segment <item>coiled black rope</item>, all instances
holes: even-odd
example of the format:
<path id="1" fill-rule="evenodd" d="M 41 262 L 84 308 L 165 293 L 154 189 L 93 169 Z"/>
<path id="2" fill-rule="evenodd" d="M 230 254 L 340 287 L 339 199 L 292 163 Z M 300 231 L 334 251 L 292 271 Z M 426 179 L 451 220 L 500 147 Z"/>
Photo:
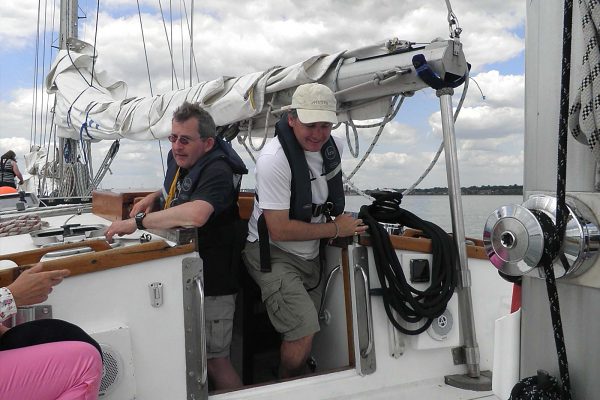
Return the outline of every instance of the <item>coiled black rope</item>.
<path id="1" fill-rule="evenodd" d="M 458 275 L 456 267 L 457 263 L 457 251 L 454 243 L 447 233 L 438 226 L 422 219 L 406 210 L 400 208 L 402 194 L 394 192 L 381 192 L 373 194 L 375 201 L 370 205 L 361 207 L 359 216 L 369 228 L 377 273 L 382 290 L 384 308 L 390 321 L 400 332 L 410 335 L 417 335 L 428 329 L 434 319 L 443 314 L 456 286 Z M 424 235 L 432 240 L 432 251 L 433 255 L 430 286 L 425 290 L 418 290 L 408 283 L 387 232 L 379 222 L 390 223 L 398 223 L 405 226 L 423 231 Z M 408 323 L 420 324 L 417 328 L 403 327 L 392 311 L 396 312 L 401 319 Z"/>

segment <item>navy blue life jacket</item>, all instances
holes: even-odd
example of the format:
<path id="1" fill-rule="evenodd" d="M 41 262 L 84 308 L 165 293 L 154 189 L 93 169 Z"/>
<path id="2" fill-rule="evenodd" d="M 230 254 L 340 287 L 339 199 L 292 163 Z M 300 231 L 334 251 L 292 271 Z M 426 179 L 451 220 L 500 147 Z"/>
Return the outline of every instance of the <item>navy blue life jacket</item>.
<path id="1" fill-rule="evenodd" d="M 209 165 L 219 161 L 227 163 L 233 172 L 231 202 L 226 209 L 217 215 L 213 214 L 203 226 L 196 229 L 196 248 L 203 260 L 204 272 L 205 294 L 209 296 L 216 296 L 236 293 L 239 288 L 239 274 L 241 266 L 241 255 L 247 234 L 247 224 L 240 219 L 237 201 L 241 182 L 242 175 L 247 174 L 248 170 L 239 156 L 227 142 L 217 136 L 213 149 L 199 159 L 193 167 L 188 170 L 184 177 L 180 176 L 179 193 L 170 206 L 175 206 L 189 201 L 203 173 Z M 171 151 L 168 160 L 168 172 L 164 182 L 164 189 L 168 191 L 178 169 Z"/>
<path id="2" fill-rule="evenodd" d="M 333 138 L 331 136 L 321 149 L 324 173 L 327 179 L 328 191 L 327 206 L 312 204 L 311 180 L 307 161 L 304 152 L 287 121 L 287 114 L 284 114 L 275 126 L 275 134 L 279 140 L 288 161 L 292 173 L 291 184 L 290 219 L 300 220 L 310 222 L 312 216 L 317 216 L 324 213 L 332 216 L 336 216 L 342 213 L 345 207 L 345 197 L 343 185 L 341 166 L 341 156 Z M 320 206 L 324 208 L 319 210 Z"/>
<path id="3" fill-rule="evenodd" d="M 275 126 L 275 134 L 279 141 L 285 154 L 291 169 L 291 193 L 289 218 L 310 223 L 313 216 L 317 217 L 322 214 L 329 216 L 336 216 L 341 214 L 345 207 L 345 196 L 343 186 L 341 166 L 341 156 L 332 136 L 322 147 L 321 152 L 323 163 L 324 175 L 327 179 L 328 191 L 328 197 L 325 204 L 316 204 L 312 203 L 311 179 L 308 164 L 303 149 L 297 140 L 288 122 L 287 112 L 285 113 Z M 257 228 L 259 236 L 261 267 L 261 271 L 266 272 L 271 271 L 269 239 L 268 230 L 264 216 L 262 214 L 257 221 Z"/>

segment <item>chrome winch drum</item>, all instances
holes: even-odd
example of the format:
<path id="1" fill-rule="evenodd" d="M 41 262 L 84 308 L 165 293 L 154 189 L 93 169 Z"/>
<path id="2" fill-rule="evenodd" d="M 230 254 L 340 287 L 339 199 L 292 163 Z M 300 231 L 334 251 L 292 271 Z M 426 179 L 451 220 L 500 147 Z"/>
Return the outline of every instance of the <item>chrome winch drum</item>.
<path id="1" fill-rule="evenodd" d="M 547 215 L 555 224 L 556 198 L 543 195 L 536 195 L 531 197 L 521 205 L 511 205 L 503 206 L 494 211 L 488 218 L 485 226 L 483 238 L 486 252 L 492 264 L 502 272 L 508 275 L 517 276 L 525 275 L 538 266 L 544 250 L 544 233 L 541 225 L 534 212 L 539 211 Z M 600 244 L 600 234 L 595 216 L 587 206 L 576 198 L 568 197 L 566 200 L 568 212 L 567 224 L 561 250 L 553 263 L 555 277 L 576 276 L 587 270 L 595 262 Z M 538 270 L 539 277 L 544 277 L 543 268 Z"/>

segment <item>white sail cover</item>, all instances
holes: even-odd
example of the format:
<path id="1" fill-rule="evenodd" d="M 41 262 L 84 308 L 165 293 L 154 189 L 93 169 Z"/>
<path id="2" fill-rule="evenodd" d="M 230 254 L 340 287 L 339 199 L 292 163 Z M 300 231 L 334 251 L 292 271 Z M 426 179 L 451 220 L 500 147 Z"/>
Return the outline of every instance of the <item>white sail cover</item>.
<path id="1" fill-rule="evenodd" d="M 127 86 L 125 82 L 113 80 L 104 71 L 92 71 L 94 58 L 94 47 L 84 42 L 77 41 L 79 51 L 61 49 L 46 79 L 46 90 L 56 95 L 55 120 L 58 135 L 65 138 L 91 140 L 113 140 L 124 138 L 135 140 L 148 140 L 164 138 L 170 134 L 172 112 L 185 101 L 197 102 L 211 114 L 218 126 L 226 125 L 253 117 L 260 113 L 265 105 L 265 95 L 292 88 L 304 83 L 318 81 L 344 52 L 331 55 L 318 55 L 288 67 L 278 67 L 237 77 L 224 77 L 199 83 L 189 88 L 182 89 L 151 97 L 127 97 Z"/>

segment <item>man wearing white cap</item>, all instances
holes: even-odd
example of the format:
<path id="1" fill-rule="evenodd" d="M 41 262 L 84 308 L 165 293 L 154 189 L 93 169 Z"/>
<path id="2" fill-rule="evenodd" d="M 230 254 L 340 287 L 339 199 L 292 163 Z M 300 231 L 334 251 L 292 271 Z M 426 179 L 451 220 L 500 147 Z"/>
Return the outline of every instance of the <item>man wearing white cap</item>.
<path id="1" fill-rule="evenodd" d="M 361 221 L 343 213 L 345 204 L 341 170 L 341 140 L 337 143 L 331 135 L 332 126 L 337 122 L 335 95 L 327 86 L 312 83 L 299 86 L 294 93 L 291 105 L 276 126 L 276 137 L 267 143 L 256 161 L 256 195 L 253 213 L 250 219 L 248 241 L 244 253 L 244 258 L 250 274 L 260 287 L 263 300 L 274 328 L 282 335 L 281 354 L 279 374 L 283 378 L 296 376 L 302 373 L 311 350 L 313 335 L 320 330 L 317 310 L 321 297 L 321 279 L 320 240 L 347 237 L 366 230 Z"/>

